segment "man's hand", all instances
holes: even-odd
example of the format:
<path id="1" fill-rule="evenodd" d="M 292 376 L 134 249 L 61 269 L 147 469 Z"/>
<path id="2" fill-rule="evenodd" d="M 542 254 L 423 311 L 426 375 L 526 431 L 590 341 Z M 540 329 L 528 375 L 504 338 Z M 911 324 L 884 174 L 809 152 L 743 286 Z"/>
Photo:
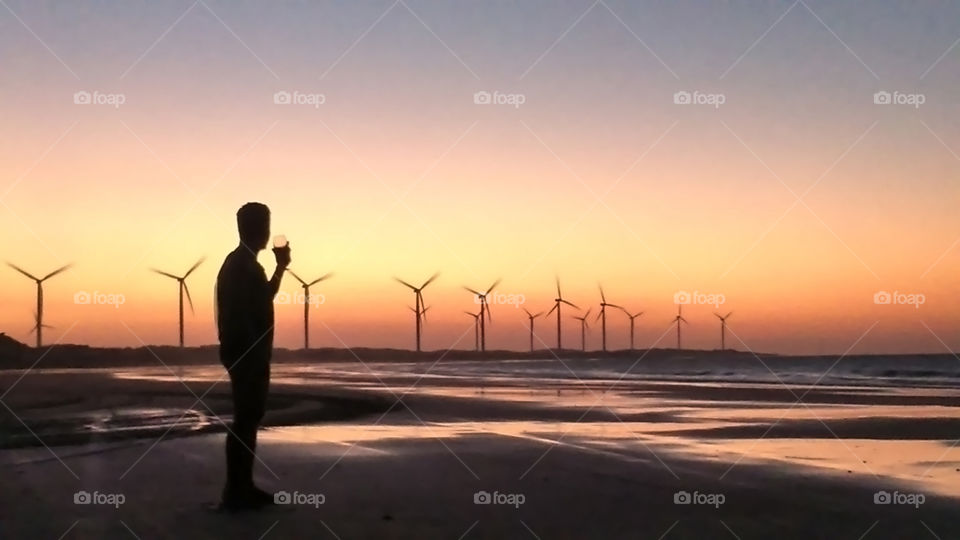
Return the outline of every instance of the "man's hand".
<path id="1" fill-rule="evenodd" d="M 282 269 L 286 269 L 290 265 L 291 261 L 291 249 L 289 244 L 281 248 L 274 247 L 273 250 L 278 268 Z"/>

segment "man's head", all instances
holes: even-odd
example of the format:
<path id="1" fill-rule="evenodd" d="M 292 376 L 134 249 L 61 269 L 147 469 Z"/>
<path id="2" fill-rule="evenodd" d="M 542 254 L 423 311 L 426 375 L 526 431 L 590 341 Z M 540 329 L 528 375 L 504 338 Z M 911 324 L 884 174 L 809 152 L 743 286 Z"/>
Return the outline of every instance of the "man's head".
<path id="1" fill-rule="evenodd" d="M 237 223 L 241 243 L 253 250 L 260 250 L 266 248 L 270 234 L 270 211 L 268 207 L 262 203 L 250 202 L 243 205 L 237 212 Z"/>

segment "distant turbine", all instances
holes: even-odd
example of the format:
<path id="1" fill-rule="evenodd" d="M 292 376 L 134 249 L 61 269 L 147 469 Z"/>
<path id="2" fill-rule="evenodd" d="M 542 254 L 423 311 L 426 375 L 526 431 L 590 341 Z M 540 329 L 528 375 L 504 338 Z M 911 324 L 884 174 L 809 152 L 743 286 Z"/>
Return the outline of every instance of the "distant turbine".
<path id="1" fill-rule="evenodd" d="M 421 310 L 424 303 L 421 291 L 425 288 L 438 277 L 439 273 L 435 273 L 418 288 L 405 281 L 398 278 L 394 277 L 396 281 L 411 289 L 415 294 L 415 333 L 416 351 L 421 352 L 421 329 L 423 312 Z"/>
<path id="2" fill-rule="evenodd" d="M 477 299 L 479 299 L 480 307 L 479 319 L 480 323 L 480 339 L 481 351 L 485 351 L 485 321 L 484 314 L 486 314 L 486 318 L 492 322 L 489 305 L 486 298 L 500 282 L 502 280 L 498 279 L 483 293 L 477 291 L 468 287 L 463 288 L 474 294 Z"/>
<path id="3" fill-rule="evenodd" d="M 525 308 L 523 308 L 524 312 L 525 312 L 529 319 L 529 329 L 530 351 L 533 352 L 534 348 L 534 320 L 538 317 L 544 314 L 543 312 L 532 314 Z"/>
<path id="4" fill-rule="evenodd" d="M 619 308 L 630 318 L 630 350 L 633 351 L 634 349 L 634 326 L 635 319 L 643 315 L 645 312 L 639 312 L 635 314 L 630 314 L 625 308 Z"/>
<path id="5" fill-rule="evenodd" d="M 674 320 L 677 327 L 677 347 L 678 351 L 682 350 L 681 341 L 681 322 L 688 324 L 686 320 L 682 316 L 682 304 L 678 304 L 678 313 Z"/>
<path id="6" fill-rule="evenodd" d="M 475 351 L 479 351 L 480 349 L 479 329 L 480 325 L 479 318 L 481 313 L 473 313 L 468 311 L 464 311 L 464 313 L 474 318 L 475 340 Z"/>
<path id="7" fill-rule="evenodd" d="M 559 281 L 559 279 L 556 280 L 557 292 L 557 297 L 555 300 L 555 304 L 546 315 L 548 316 L 556 310 L 557 314 L 557 352 L 562 351 L 562 344 L 561 337 L 562 333 L 561 328 L 561 304 L 566 304 L 578 310 L 581 309 L 574 304 L 562 298 Z"/>
<path id="8" fill-rule="evenodd" d="M 192 299 L 185 281 L 190 274 L 206 259 L 202 257 L 182 276 L 178 276 L 156 269 L 150 269 L 154 272 L 178 281 L 179 287 L 179 343 L 180 347 L 184 347 L 184 308 L 183 301 L 185 292 L 192 314 L 194 310 Z"/>
<path id="9" fill-rule="evenodd" d="M 61 267 L 48 274 L 41 278 L 37 278 L 24 270 L 8 262 L 7 265 L 27 277 L 35 281 L 37 288 L 36 310 L 35 319 L 35 325 L 31 332 L 36 332 L 36 347 L 42 347 L 42 331 L 44 327 L 50 328 L 43 324 L 43 294 L 42 283 L 47 280 L 65 271 L 72 266 L 69 264 Z"/>
<path id="10" fill-rule="evenodd" d="M 579 320 L 581 323 L 581 345 L 582 351 L 586 352 L 585 343 L 585 333 L 588 326 L 587 319 L 589 316 L 591 310 L 590 309 L 582 316 L 573 316 L 573 318 Z"/>
<path id="11" fill-rule="evenodd" d="M 310 297 L 310 287 L 333 276 L 333 273 L 328 273 L 308 283 L 303 280 L 295 273 L 291 269 L 287 268 L 287 271 L 300 283 L 304 293 L 304 348 L 305 350 L 309 349 L 309 319 Z"/>
<path id="12" fill-rule="evenodd" d="M 602 319 L 602 349 L 605 353 L 607 351 L 606 342 L 606 307 L 611 307 L 623 310 L 622 306 L 611 304 L 606 302 L 602 286 L 598 286 L 601 297 L 600 310 L 597 317 L 598 321 Z"/>
<path id="13" fill-rule="evenodd" d="M 721 351 L 725 350 L 725 340 L 726 320 L 732 315 L 732 311 L 725 316 L 721 316 L 715 312 L 714 314 L 721 322 Z"/>

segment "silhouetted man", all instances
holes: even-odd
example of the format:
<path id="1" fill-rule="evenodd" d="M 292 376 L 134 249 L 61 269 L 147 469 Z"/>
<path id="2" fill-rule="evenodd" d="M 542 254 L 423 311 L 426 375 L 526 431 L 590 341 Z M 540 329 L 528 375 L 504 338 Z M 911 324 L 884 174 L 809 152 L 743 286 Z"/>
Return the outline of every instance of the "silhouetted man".
<path id="1" fill-rule="evenodd" d="M 257 261 L 257 253 L 266 247 L 270 236 L 270 210 L 262 203 L 247 203 L 236 212 L 240 243 L 226 258 L 218 274 L 216 289 L 217 324 L 220 343 L 220 359 L 230 376 L 234 413 L 231 429 L 226 438 L 227 479 L 222 496 L 222 506 L 229 511 L 254 508 L 273 503 L 273 495 L 256 487 L 252 477 L 258 426 L 264 414 L 269 385 L 274 320 L 273 299 L 278 290 L 284 271 L 290 263 L 290 247 L 274 248 L 277 266 L 272 278 L 268 280 L 263 268 Z"/>

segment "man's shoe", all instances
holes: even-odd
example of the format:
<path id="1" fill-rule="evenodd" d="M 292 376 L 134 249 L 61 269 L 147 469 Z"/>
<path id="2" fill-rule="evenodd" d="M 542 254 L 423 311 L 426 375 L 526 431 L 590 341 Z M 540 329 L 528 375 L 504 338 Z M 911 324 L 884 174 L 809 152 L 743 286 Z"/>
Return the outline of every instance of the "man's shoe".
<path id="1" fill-rule="evenodd" d="M 259 487 L 253 486 L 252 488 L 251 495 L 252 499 L 258 503 L 262 506 L 268 506 L 273 505 L 276 503 L 274 494 L 261 489 Z"/>
<path id="2" fill-rule="evenodd" d="M 254 510 L 261 508 L 263 504 L 258 497 L 248 490 L 242 490 L 224 489 L 220 509 L 229 512 L 240 512 Z"/>

